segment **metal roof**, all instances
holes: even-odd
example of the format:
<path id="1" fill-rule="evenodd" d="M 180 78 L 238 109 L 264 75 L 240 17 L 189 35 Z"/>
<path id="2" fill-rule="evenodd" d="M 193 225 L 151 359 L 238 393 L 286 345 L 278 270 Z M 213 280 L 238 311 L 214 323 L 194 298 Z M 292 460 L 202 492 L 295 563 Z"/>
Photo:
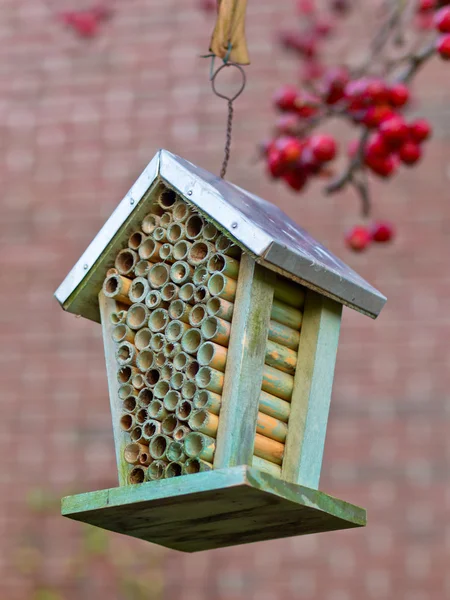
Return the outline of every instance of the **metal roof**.
<path id="1" fill-rule="evenodd" d="M 286 214 L 274 205 L 165 150 L 160 149 L 55 293 L 56 297 L 64 309 L 94 320 L 99 320 L 97 296 L 107 269 L 114 264 L 114 258 L 118 250 L 126 245 L 127 236 L 135 229 L 135 222 L 147 214 L 151 201 L 151 192 L 162 181 L 180 193 L 188 203 L 195 205 L 205 216 L 227 231 L 239 246 L 250 253 L 262 265 L 372 317 L 377 317 L 387 299 L 343 262 L 330 252 L 290 219 Z"/>

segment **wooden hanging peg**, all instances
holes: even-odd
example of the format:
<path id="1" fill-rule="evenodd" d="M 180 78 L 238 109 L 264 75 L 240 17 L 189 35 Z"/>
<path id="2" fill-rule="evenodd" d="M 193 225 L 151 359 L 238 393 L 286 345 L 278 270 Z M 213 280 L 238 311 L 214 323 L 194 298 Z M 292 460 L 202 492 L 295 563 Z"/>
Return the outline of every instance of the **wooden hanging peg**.
<path id="1" fill-rule="evenodd" d="M 248 65 L 250 62 L 245 35 L 245 20 L 247 0 L 218 0 L 218 13 L 215 28 L 211 39 L 210 50 L 216 56 L 227 61 L 242 65 Z"/>

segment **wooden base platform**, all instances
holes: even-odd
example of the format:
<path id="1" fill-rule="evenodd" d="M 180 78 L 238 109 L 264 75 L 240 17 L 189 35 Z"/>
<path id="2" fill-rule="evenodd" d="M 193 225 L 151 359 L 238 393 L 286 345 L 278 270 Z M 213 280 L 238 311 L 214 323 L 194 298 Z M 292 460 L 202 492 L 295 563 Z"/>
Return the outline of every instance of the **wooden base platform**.
<path id="1" fill-rule="evenodd" d="M 288 483 L 254 468 L 240 466 L 131 486 L 127 486 L 66 497 L 62 501 L 62 514 L 67 517 L 106 529 L 152 542 L 170 548 L 187 552 L 193 552 L 298 535 L 309 534 L 365 526 L 367 513 L 363 509 L 327 495 L 319 491 Z"/>

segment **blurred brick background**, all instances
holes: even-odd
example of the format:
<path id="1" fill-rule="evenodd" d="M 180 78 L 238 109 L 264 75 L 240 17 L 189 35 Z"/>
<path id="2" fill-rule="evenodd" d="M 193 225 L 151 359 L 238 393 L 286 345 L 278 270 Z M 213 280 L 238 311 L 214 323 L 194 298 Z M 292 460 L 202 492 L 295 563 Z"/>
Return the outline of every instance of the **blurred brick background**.
<path id="1" fill-rule="evenodd" d="M 62 312 L 51 294 L 158 148 L 164 147 L 216 172 L 222 157 L 225 104 L 210 94 L 206 60 L 198 58 L 207 48 L 212 20 L 197 10 L 194 0 L 131 0 L 117 3 L 116 15 L 97 39 L 83 44 L 56 22 L 46 3 L 35 0 L 3 0 L 0 7 L 0 51 L 1 295 L 0 544 L 0 599 L 12 600 L 108 597 L 112 600 L 141 597 L 185 600 L 298 599 L 311 600 L 438 600 L 450 597 L 450 442 L 450 317 L 450 208 L 449 199 L 450 159 L 449 66 L 436 61 L 421 75 L 415 88 L 422 114 L 432 121 L 436 133 L 419 168 L 402 172 L 392 184 L 375 187 L 376 214 L 398 222 L 399 238 L 392 248 L 374 248 L 364 256 L 351 255 L 343 249 L 342 232 L 353 221 L 357 202 L 352 195 L 324 199 L 314 186 L 300 198 L 267 181 L 254 161 L 256 142 L 268 133 L 271 120 L 270 95 L 277 84 L 295 79 L 296 64 L 272 45 L 276 29 L 292 21 L 292 0 L 250 0 L 248 34 L 252 57 L 247 91 L 236 104 L 236 123 L 229 179 L 273 201 L 385 293 L 390 300 L 377 323 L 346 309 L 340 348 L 321 488 L 329 493 L 369 508 L 369 526 L 363 530 L 284 540 L 188 556 L 132 541 L 125 548 L 120 541 L 116 557 L 123 566 L 134 551 L 151 566 L 146 594 L 120 591 L 102 564 L 84 578 L 73 568 L 82 526 L 59 518 L 57 504 L 42 513 L 33 508 L 37 491 L 59 495 L 115 485 L 115 466 L 99 326 Z M 345 32 L 345 49 L 352 51 L 355 38 L 369 34 L 368 23 L 351 22 Z"/>

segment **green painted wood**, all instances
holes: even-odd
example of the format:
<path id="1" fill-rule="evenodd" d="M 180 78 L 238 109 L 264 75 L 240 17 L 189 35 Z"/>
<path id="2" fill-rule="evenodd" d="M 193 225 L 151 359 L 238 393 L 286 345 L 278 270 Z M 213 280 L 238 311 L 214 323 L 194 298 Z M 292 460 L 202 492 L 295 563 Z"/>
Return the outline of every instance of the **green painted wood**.
<path id="1" fill-rule="evenodd" d="M 316 292 L 307 291 L 294 384 L 282 472 L 284 480 L 318 489 L 324 448 L 336 357 L 338 344 L 342 311 L 342 305 Z"/>
<path id="2" fill-rule="evenodd" d="M 247 466 L 239 466 L 170 479 L 88 493 L 64 498 L 62 502 L 62 514 L 72 519 L 145 540 L 178 550 L 192 552 L 266 540 L 364 526 L 366 522 L 365 510 L 312 489 L 285 482 L 269 474 Z"/>
<path id="3" fill-rule="evenodd" d="M 117 304 L 115 300 L 105 297 L 102 291 L 98 296 L 104 346 L 104 350 L 108 383 L 113 430 L 119 481 L 120 486 L 127 485 L 127 481 L 129 469 L 127 464 L 123 458 L 123 451 L 127 443 L 129 443 L 129 435 L 120 428 L 119 423 L 121 412 L 120 401 L 118 395 L 118 389 L 120 385 L 117 379 L 117 364 L 115 354 L 115 345 L 111 337 L 111 334 L 113 326 L 110 319 L 111 313 L 117 311 Z"/>
<path id="4" fill-rule="evenodd" d="M 251 465 L 252 460 L 260 393 L 262 381 L 270 316 L 273 298 L 273 285 L 274 277 L 270 272 L 259 265 L 248 255 L 244 253 L 241 260 L 226 366 L 214 462 L 214 468 L 222 468 L 245 464 Z"/>

